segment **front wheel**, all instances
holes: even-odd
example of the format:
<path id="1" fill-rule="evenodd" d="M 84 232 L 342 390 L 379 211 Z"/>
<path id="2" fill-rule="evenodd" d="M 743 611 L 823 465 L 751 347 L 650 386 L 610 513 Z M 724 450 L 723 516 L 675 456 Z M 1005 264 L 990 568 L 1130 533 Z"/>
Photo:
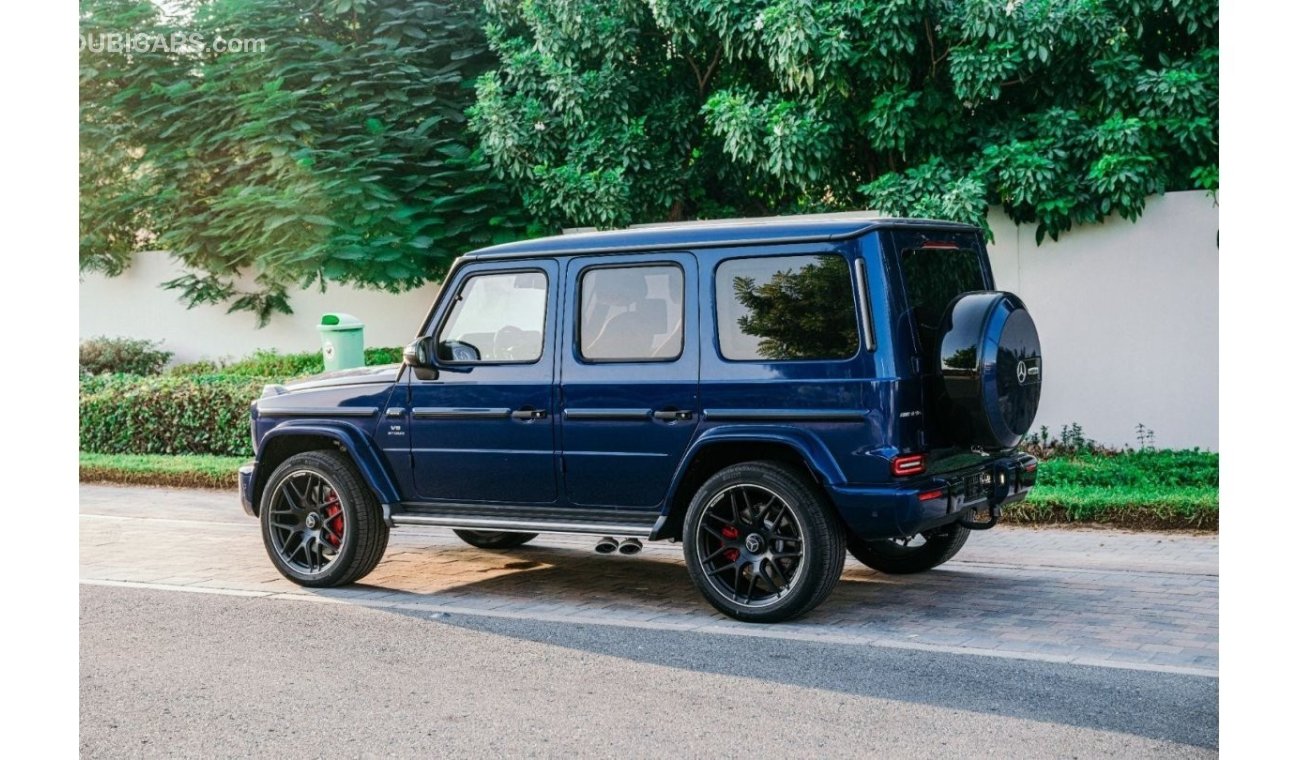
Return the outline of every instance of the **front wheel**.
<path id="1" fill-rule="evenodd" d="M 684 522 L 683 542 L 688 571 L 703 595 L 716 609 L 736 619 L 749 622 L 778 622 L 805 614 L 826 599 L 838 580 L 845 560 L 844 534 L 825 497 L 802 471 L 781 462 L 747 462 L 724 468 L 706 481 L 693 498 Z"/>
<path id="2" fill-rule="evenodd" d="M 963 547 L 971 531 L 955 522 L 944 526 L 903 538 L 867 541 L 851 536 L 847 539 L 848 552 L 868 567 L 887 574 L 909 574 L 927 571 L 948 561 Z"/>
<path id="3" fill-rule="evenodd" d="M 457 529 L 452 531 L 463 541 L 478 548 L 494 550 L 515 548 L 523 545 L 537 537 L 537 533 L 522 533 L 516 532 L 461 530 Z"/>
<path id="4" fill-rule="evenodd" d="M 274 565 L 288 579 L 307 587 L 332 587 L 355 582 L 373 570 L 382 556 L 388 541 L 388 529 L 374 495 L 362 481 L 349 460 L 337 451 L 320 450 L 300 453 L 287 458 L 271 475 L 261 498 L 259 515 L 264 543 Z"/>

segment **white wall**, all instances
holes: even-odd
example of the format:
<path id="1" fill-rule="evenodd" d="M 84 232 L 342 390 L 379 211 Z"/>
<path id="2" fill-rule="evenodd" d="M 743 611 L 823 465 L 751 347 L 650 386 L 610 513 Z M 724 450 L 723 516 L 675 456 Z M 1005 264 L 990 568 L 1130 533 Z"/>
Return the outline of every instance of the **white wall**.
<path id="1" fill-rule="evenodd" d="M 96 274 L 83 275 L 80 288 L 80 338 L 125 336 L 163 341 L 163 348 L 175 354 L 174 361 L 184 362 L 202 358 L 240 358 L 260 348 L 291 352 L 319 350 L 321 346 L 316 326 L 325 312 L 345 312 L 363 320 L 367 347 L 400 347 L 411 341 L 437 295 L 440 285 L 432 284 L 401 294 L 331 285 L 323 294 L 318 287 L 289 292 L 293 315 L 274 315 L 266 327 L 256 330 L 256 318 L 249 312 L 226 313 L 226 306 L 201 305 L 189 310 L 178 300 L 178 292 L 162 289 L 158 284 L 180 276 L 184 271 L 163 252 L 138 253 L 132 266 L 116 279 Z"/>
<path id="2" fill-rule="evenodd" d="M 1087 436 L 1112 444 L 1136 444 L 1134 428 L 1140 422 L 1154 431 L 1156 447 L 1218 449 L 1218 206 L 1203 192 L 1181 192 L 1148 198 L 1146 210 L 1136 224 L 1117 218 L 1062 234 L 1059 242 L 1046 241 L 1037 247 L 1033 225 L 1015 227 L 1000 210 L 989 216 L 994 238 L 990 252 L 998 288 L 1019 293 L 1035 318 L 1044 352 L 1044 390 L 1036 424 L 1047 424 L 1055 433 L 1064 423 L 1079 422 Z"/>
<path id="3" fill-rule="evenodd" d="M 1044 348 L 1044 393 L 1037 421 L 1057 431 L 1061 425 L 1078 421 L 1088 436 L 1112 445 L 1135 444 L 1134 427 L 1140 422 L 1155 431 L 1156 446 L 1218 448 L 1218 207 L 1204 192 L 1184 192 L 1149 198 L 1146 211 L 1136 224 L 1117 218 L 1066 233 L 1060 241 L 1035 245 L 1033 225 L 1016 228 L 1000 210 L 989 217 L 995 238 L 989 249 L 999 288 L 1019 293 L 1034 315 Z M 410 340 L 437 294 L 436 284 L 398 295 L 336 286 L 291 293 L 292 316 L 276 315 L 265 329 L 257 330 L 251 313 L 226 314 L 223 306 L 200 306 L 188 311 L 157 284 L 180 275 L 180 269 L 162 252 L 139 254 L 133 266 L 119 278 L 85 275 L 80 288 L 80 336 L 129 336 L 162 340 L 181 362 L 206 357 L 241 357 L 258 348 L 298 351 L 319 349 L 317 322 L 324 311 L 343 311 L 363 319 L 367 346 L 401 346 Z"/>

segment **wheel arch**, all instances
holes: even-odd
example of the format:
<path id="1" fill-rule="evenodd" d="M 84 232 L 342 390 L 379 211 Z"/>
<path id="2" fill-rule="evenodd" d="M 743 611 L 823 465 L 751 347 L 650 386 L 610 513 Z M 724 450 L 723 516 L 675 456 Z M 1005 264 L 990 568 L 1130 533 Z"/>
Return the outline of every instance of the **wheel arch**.
<path id="1" fill-rule="evenodd" d="M 362 479 L 385 509 L 399 500 L 394 482 L 374 444 L 362 431 L 346 423 L 323 424 L 319 423 L 303 424 L 286 423 L 272 430 L 263 438 L 259 447 L 252 489 L 252 504 L 255 515 L 259 510 L 262 494 L 271 475 L 278 466 L 291 456 L 308 451 L 337 450 L 344 454 L 356 468 Z"/>
<path id="2" fill-rule="evenodd" d="M 700 437 L 687 451 L 672 481 L 659 518 L 651 534 L 650 540 L 673 538 L 680 540 L 684 518 L 691 500 L 698 488 L 711 476 L 725 467 L 742 462 L 766 460 L 782 461 L 799 467 L 808 473 L 819 489 L 830 483 L 841 483 L 844 479 L 839 467 L 821 442 L 800 430 L 785 428 L 759 429 L 738 426 L 726 428 L 713 428 Z"/>

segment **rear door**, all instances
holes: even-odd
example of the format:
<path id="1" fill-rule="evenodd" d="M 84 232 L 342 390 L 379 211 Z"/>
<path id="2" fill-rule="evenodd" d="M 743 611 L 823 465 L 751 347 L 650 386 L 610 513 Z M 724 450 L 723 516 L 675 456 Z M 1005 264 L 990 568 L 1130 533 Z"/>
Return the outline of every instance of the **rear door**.
<path id="1" fill-rule="evenodd" d="M 662 503 L 670 481 L 698 423 L 699 336 L 695 258 L 687 252 L 576 258 L 568 262 L 561 365 L 561 438 L 564 485 L 568 500 L 576 506 L 654 510 Z"/>

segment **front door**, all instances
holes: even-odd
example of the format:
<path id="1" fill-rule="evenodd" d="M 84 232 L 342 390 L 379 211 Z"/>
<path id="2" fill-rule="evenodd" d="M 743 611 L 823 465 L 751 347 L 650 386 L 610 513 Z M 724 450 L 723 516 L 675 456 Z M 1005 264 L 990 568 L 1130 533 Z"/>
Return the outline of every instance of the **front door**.
<path id="1" fill-rule="evenodd" d="M 662 503 L 673 474 L 698 424 L 699 343 L 696 262 L 691 254 L 643 254 L 570 259 L 566 272 L 566 298 L 561 367 L 561 436 L 565 489 L 568 501 L 577 506 L 652 510 Z"/>
<path id="2" fill-rule="evenodd" d="M 465 503 L 551 504 L 558 498 L 553 379 L 558 298 L 558 265 L 552 261 L 522 263 L 487 263 L 464 266 L 447 285 L 454 297 L 444 302 L 425 332 L 438 336 L 438 377 L 421 379 L 416 372 L 410 382 L 409 419 L 414 488 L 420 500 Z"/>

